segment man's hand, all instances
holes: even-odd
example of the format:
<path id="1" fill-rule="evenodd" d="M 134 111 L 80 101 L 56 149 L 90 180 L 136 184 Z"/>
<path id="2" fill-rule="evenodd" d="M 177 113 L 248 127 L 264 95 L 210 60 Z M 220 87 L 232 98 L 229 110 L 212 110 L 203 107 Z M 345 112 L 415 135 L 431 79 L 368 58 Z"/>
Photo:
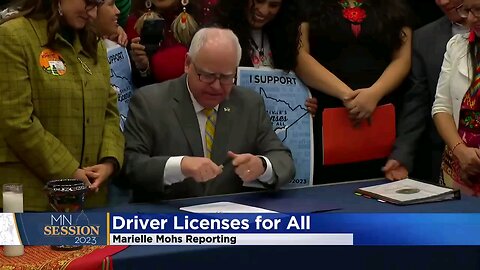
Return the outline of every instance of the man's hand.
<path id="1" fill-rule="evenodd" d="M 191 157 L 185 156 L 181 162 L 181 170 L 183 174 L 188 178 L 193 178 L 197 182 L 205 182 L 210 180 L 214 178 L 219 175 L 222 171 L 222 169 L 210 159 L 202 157 Z"/>
<path id="2" fill-rule="evenodd" d="M 255 180 L 259 178 L 265 171 L 263 164 L 260 157 L 248 153 L 244 154 L 237 154 L 229 150 L 228 155 L 232 160 L 232 164 L 235 168 L 235 173 L 245 182 L 250 182 Z"/>
<path id="3" fill-rule="evenodd" d="M 96 192 L 99 190 L 101 185 L 108 180 L 109 177 L 113 174 L 114 170 L 114 165 L 111 163 L 107 162 L 105 163 L 99 164 L 89 167 L 84 168 L 85 172 L 89 179 L 92 184 L 90 186 L 90 190 Z"/>
<path id="4" fill-rule="evenodd" d="M 382 169 L 383 170 L 385 174 L 385 178 L 386 178 L 393 181 L 400 180 L 404 179 L 408 177 L 408 171 L 405 166 L 404 166 L 399 162 L 398 161 L 393 159 L 389 159 L 386 164 Z"/>

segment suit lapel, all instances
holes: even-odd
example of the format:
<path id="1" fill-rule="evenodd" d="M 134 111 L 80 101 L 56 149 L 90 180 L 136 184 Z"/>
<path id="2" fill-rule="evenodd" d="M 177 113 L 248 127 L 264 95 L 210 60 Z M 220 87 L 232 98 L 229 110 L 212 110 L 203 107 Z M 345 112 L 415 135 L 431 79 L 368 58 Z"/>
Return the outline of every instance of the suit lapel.
<path id="1" fill-rule="evenodd" d="M 186 86 L 186 76 L 184 75 L 172 83 L 171 91 L 175 91 L 174 99 L 175 101 L 173 107 L 176 116 L 180 126 L 182 129 L 185 137 L 189 144 L 191 150 L 194 156 L 204 157 L 202 144 L 200 131 L 195 111 L 190 98 L 188 90 Z"/>
<path id="2" fill-rule="evenodd" d="M 228 99 L 219 106 L 217 114 L 217 119 L 215 131 L 215 135 L 212 152 L 212 160 L 217 164 L 221 164 L 226 161 L 227 157 L 227 153 L 230 149 L 230 138 L 232 131 L 234 121 L 234 117 L 236 108 Z"/>
<path id="3" fill-rule="evenodd" d="M 463 54 L 465 55 L 461 55 L 458 64 L 458 69 L 461 74 L 470 79 L 472 75 L 470 74 L 469 70 L 471 70 L 469 62 L 467 59 L 468 58 L 468 54 Z"/>

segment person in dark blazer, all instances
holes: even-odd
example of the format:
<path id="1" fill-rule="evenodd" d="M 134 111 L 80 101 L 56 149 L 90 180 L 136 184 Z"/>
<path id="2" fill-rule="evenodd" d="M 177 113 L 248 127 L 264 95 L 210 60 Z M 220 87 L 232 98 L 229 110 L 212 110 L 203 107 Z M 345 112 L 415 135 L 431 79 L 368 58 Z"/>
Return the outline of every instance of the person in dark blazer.
<path id="1" fill-rule="evenodd" d="M 132 98 L 125 130 L 126 144 L 126 174 L 133 189 L 133 201 L 150 201 L 241 192 L 252 189 L 247 187 L 253 182 L 258 182 L 268 188 L 275 189 L 287 183 L 293 178 L 295 171 L 290 150 L 283 145 L 273 130 L 261 96 L 253 91 L 234 86 L 235 76 L 241 55 L 241 49 L 237 37 L 230 30 L 215 28 L 205 28 L 197 32 L 192 41 L 185 63 L 185 74 L 179 78 L 139 89 Z M 212 109 L 214 117 L 208 116 Z"/>
<path id="2" fill-rule="evenodd" d="M 415 31 L 413 38 L 412 70 L 410 75 L 411 87 L 404 97 L 404 105 L 399 117 L 398 134 L 392 153 L 384 168 L 386 179 L 397 180 L 405 178 L 410 174 L 414 177 L 433 182 L 438 182 L 440 171 L 441 156 L 444 149 L 444 144 L 437 132 L 431 118 L 431 109 L 435 96 L 438 79 L 447 43 L 454 34 L 464 33 L 468 30 L 463 26 L 464 20 L 457 14 L 456 7 L 462 4 L 463 0 L 436 0 L 437 5 L 441 8 L 445 16 Z"/>

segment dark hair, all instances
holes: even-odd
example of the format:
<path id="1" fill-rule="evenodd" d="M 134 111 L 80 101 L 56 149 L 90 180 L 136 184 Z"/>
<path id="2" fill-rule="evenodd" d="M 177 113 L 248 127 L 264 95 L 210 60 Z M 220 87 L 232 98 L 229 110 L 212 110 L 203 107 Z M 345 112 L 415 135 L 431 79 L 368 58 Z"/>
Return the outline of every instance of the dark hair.
<path id="1" fill-rule="evenodd" d="M 405 34 L 402 29 L 404 27 L 411 27 L 413 19 L 409 6 L 403 0 L 363 0 L 363 6 L 367 12 L 367 18 L 364 23 L 369 25 L 369 34 L 371 38 L 380 44 L 384 44 L 389 50 L 395 50 L 400 48 L 404 42 Z M 331 25 L 339 25 L 344 19 L 342 15 L 336 16 L 332 16 L 332 14 L 337 14 L 341 8 L 337 0 L 322 0 L 314 3 L 310 1 L 308 16 L 310 39 L 320 33 L 329 36 L 333 36 L 337 35 L 337 29 Z"/>
<path id="2" fill-rule="evenodd" d="M 61 31 L 62 21 L 58 11 L 58 0 L 30 0 L 24 2 L 17 14 L 10 17 L 3 21 L 2 23 L 15 18 L 22 17 L 30 18 L 36 20 L 47 20 L 47 42 L 46 46 L 49 48 L 54 49 L 56 34 Z M 98 59 L 97 54 L 97 50 L 99 39 L 92 25 L 87 24 L 85 28 L 78 31 L 80 41 L 85 52 L 97 63 Z"/>
<path id="3" fill-rule="evenodd" d="M 478 61 L 477 54 L 479 54 L 479 49 L 480 43 L 479 45 L 480 40 L 475 34 L 475 38 L 473 42 L 468 41 L 469 60 L 472 72 L 472 76 L 470 84 L 470 87 L 472 87 L 475 81 L 475 77 Z"/>
<path id="4" fill-rule="evenodd" d="M 283 0 L 280 8 L 275 18 L 264 26 L 263 30 L 269 41 L 272 54 L 273 62 L 276 68 L 287 70 L 292 70 L 296 67 L 298 51 L 298 42 L 299 38 L 298 31 L 300 23 L 296 0 Z M 245 66 L 252 66 L 252 61 L 250 55 L 250 46 L 251 30 L 247 15 L 247 10 L 254 8 L 255 1 L 252 0 L 253 5 L 249 7 L 249 0 L 220 0 L 217 4 L 215 8 L 214 14 L 216 22 L 219 26 L 231 29 L 238 37 L 242 48 L 242 57 L 240 65 Z"/>

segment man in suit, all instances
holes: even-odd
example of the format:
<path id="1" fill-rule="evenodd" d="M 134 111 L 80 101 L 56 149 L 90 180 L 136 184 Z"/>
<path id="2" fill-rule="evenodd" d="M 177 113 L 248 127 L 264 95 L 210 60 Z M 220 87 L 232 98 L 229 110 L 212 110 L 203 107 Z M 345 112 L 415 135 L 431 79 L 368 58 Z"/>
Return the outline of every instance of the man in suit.
<path id="1" fill-rule="evenodd" d="M 293 179 L 295 171 L 290 151 L 281 142 L 273 130 L 261 96 L 252 91 L 234 86 L 235 75 L 241 56 L 241 49 L 236 36 L 229 30 L 214 28 L 205 28 L 197 32 L 192 41 L 185 63 L 185 76 L 158 84 L 147 86 L 136 91 L 130 103 L 130 108 L 125 130 L 126 144 L 126 174 L 134 191 L 133 201 L 150 201 L 241 192 L 252 189 L 245 187 L 256 181 L 268 188 L 277 188 Z"/>
<path id="2" fill-rule="evenodd" d="M 439 136 L 431 119 L 431 109 L 435 96 L 438 79 L 447 43 L 453 35 L 468 31 L 463 25 L 465 21 L 456 13 L 456 7 L 462 4 L 464 0 L 435 0 L 437 4 L 445 14 L 445 16 L 415 31 L 413 38 L 413 49 L 412 68 L 410 78 L 412 86 L 405 95 L 403 108 L 399 117 L 398 134 L 393 151 L 384 168 L 386 179 L 397 180 L 405 178 L 410 174 L 414 177 L 433 182 L 438 182 L 440 171 L 441 158 L 444 148 L 444 143 Z"/>
<path id="3" fill-rule="evenodd" d="M 434 1 L 426 0 L 421 1 L 417 0 L 407 0 L 406 2 L 409 4 L 414 16 L 414 29 L 417 29 L 421 27 L 438 19 L 444 15 L 438 7 Z M 436 1 L 439 2 L 441 1 Z"/>

